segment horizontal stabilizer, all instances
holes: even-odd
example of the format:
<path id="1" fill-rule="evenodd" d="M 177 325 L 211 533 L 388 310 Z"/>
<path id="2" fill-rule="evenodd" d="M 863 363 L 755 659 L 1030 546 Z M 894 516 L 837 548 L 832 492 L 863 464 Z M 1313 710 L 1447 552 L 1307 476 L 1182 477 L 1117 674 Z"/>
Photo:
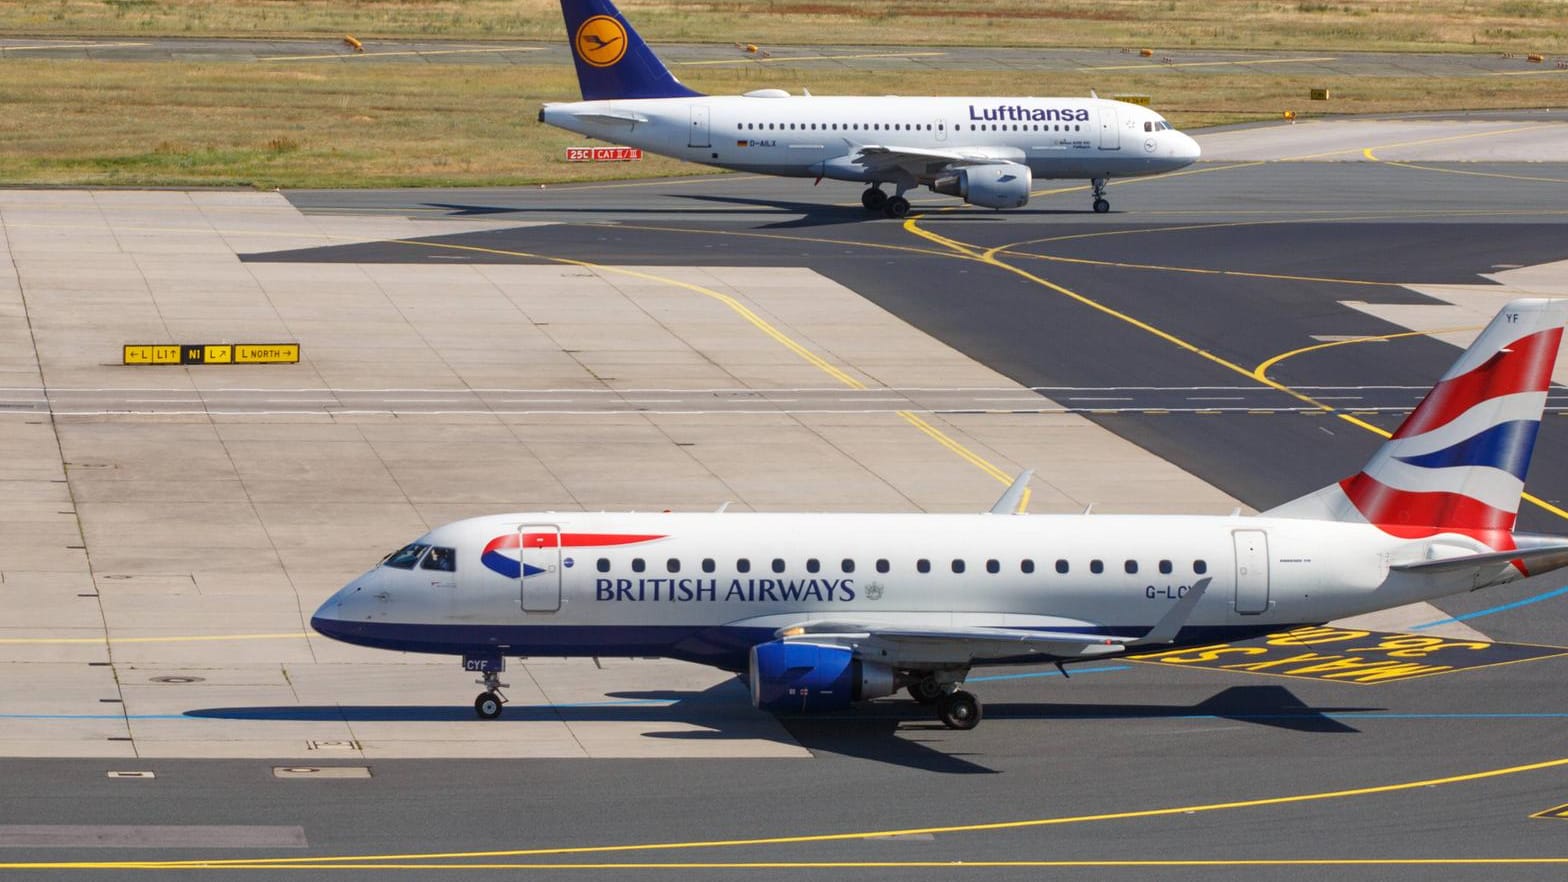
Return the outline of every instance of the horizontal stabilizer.
<path id="1" fill-rule="evenodd" d="M 577 112 L 570 115 L 577 119 L 592 122 L 633 126 L 650 122 L 647 116 L 629 111 L 595 111 L 593 112 Z"/>
<path id="2" fill-rule="evenodd" d="M 1475 554 L 1431 560 L 1424 560 L 1391 565 L 1391 570 L 1430 575 L 1506 565 L 1518 561 L 1525 567 L 1528 575 L 1536 575 L 1568 566 L 1568 545 L 1549 545 L 1540 547 Z"/>

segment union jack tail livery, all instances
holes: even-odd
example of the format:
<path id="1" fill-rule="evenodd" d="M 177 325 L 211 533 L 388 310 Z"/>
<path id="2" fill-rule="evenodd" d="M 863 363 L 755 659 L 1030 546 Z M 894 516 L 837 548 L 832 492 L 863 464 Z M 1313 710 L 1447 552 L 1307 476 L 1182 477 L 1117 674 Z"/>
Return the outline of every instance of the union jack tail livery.
<path id="1" fill-rule="evenodd" d="M 1358 474 L 1265 513 L 1269 516 L 1370 523 L 1398 538 L 1419 539 L 1445 533 L 1465 535 L 1499 551 L 1516 548 L 1512 532 L 1568 310 L 1568 300 L 1520 299 L 1507 305 L 1433 388 L 1399 428 Z"/>

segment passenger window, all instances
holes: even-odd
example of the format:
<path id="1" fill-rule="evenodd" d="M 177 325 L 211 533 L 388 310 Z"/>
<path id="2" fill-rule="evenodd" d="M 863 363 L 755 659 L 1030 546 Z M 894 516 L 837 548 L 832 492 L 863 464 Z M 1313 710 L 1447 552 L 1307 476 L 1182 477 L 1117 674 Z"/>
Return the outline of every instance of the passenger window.
<path id="1" fill-rule="evenodd" d="M 1161 560 L 1158 565 L 1158 569 L 1161 574 L 1167 575 L 1171 573 L 1173 568 L 1170 560 Z"/>
<path id="2" fill-rule="evenodd" d="M 701 563 L 701 568 L 704 573 L 711 573 L 715 572 L 716 566 L 714 559 L 703 559 Z"/>
<path id="3" fill-rule="evenodd" d="M 785 570 L 785 564 L 784 559 L 776 558 L 772 560 L 772 571 L 775 573 L 783 573 Z"/>
<path id="4" fill-rule="evenodd" d="M 1090 571 L 1094 574 L 1099 574 L 1103 573 L 1104 567 L 1103 562 L 1098 559 L 1092 559 L 1090 562 Z"/>
<path id="5" fill-rule="evenodd" d="M 1196 560 L 1193 564 L 1193 572 L 1200 575 L 1206 573 L 1207 567 L 1206 562 L 1202 560 Z"/>
<path id="6" fill-rule="evenodd" d="M 965 571 L 965 562 L 961 559 L 954 559 L 951 563 L 952 572 L 959 575 Z"/>
<path id="7" fill-rule="evenodd" d="M 738 573 L 749 573 L 750 569 L 750 564 L 749 559 L 743 558 L 737 560 L 736 565 L 736 569 Z"/>
<path id="8" fill-rule="evenodd" d="M 1023 559 L 1020 564 L 1021 571 L 1026 574 L 1032 574 L 1035 569 L 1035 562 L 1031 559 Z"/>
<path id="9" fill-rule="evenodd" d="M 841 563 L 841 571 L 847 574 L 855 572 L 855 561 L 852 559 L 843 559 Z"/>
<path id="10" fill-rule="evenodd" d="M 679 559 L 673 558 L 667 559 L 667 571 L 671 573 L 676 573 L 680 572 L 681 566 Z"/>
<path id="11" fill-rule="evenodd" d="M 818 560 L 814 558 L 808 558 L 806 565 L 806 569 L 808 573 L 818 573 L 820 570 L 820 564 Z"/>
<path id="12" fill-rule="evenodd" d="M 645 561 L 641 558 L 634 558 L 631 563 L 631 568 L 633 572 L 641 573 L 645 571 L 646 567 Z"/>
<path id="13" fill-rule="evenodd" d="M 454 572 L 456 568 L 455 549 L 447 547 L 433 547 L 427 555 L 421 565 L 421 569 L 446 572 Z"/>
<path id="14" fill-rule="evenodd" d="M 930 572 L 930 561 L 926 559 L 918 559 L 916 565 L 917 572 L 924 574 Z"/>
<path id="15" fill-rule="evenodd" d="M 1000 569 L 999 561 L 992 559 L 986 561 L 985 567 L 987 572 L 993 574 L 999 573 Z"/>
<path id="16" fill-rule="evenodd" d="M 1058 559 L 1055 563 L 1055 569 L 1058 574 L 1066 574 L 1070 571 L 1070 566 L 1068 561 L 1064 559 Z"/>
<path id="17" fill-rule="evenodd" d="M 1124 571 L 1128 574 L 1137 574 L 1139 568 L 1137 562 L 1133 560 L 1127 560 L 1124 564 Z"/>
<path id="18" fill-rule="evenodd" d="M 610 562 L 608 558 L 597 558 L 596 567 L 597 571 L 601 573 L 606 573 L 610 571 Z"/>
<path id="19" fill-rule="evenodd" d="M 875 566 L 876 571 L 881 574 L 887 574 L 890 570 L 890 562 L 886 559 L 877 559 Z"/>
<path id="20" fill-rule="evenodd" d="M 413 569 L 419 559 L 430 546 L 416 543 L 405 546 L 392 554 L 384 561 L 384 565 L 388 567 L 409 570 Z"/>

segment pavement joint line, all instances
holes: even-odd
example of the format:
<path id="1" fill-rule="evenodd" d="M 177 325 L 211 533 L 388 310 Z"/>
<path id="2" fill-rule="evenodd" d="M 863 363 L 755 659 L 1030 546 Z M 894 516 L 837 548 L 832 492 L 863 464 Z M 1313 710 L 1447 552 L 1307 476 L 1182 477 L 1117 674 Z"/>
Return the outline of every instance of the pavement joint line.
<path id="1" fill-rule="evenodd" d="M 642 271 L 562 257 L 542 255 L 518 251 L 439 242 L 399 239 L 390 241 L 394 244 L 541 259 L 665 284 L 684 289 L 719 301 L 764 334 L 849 388 L 858 391 L 872 389 L 868 385 L 845 372 L 785 334 L 732 296 L 701 285 Z M 900 410 L 899 415 L 912 425 L 1004 485 L 1011 485 L 1012 479 L 1007 473 L 915 414 Z"/>
<path id="2" fill-rule="evenodd" d="M 1392 438 L 1391 433 L 1291 387 L 1242 366 L 1131 315 L 1003 261 L 990 252 L 977 252 L 978 247 L 921 228 L 918 223 L 921 217 L 911 217 L 902 224 L 906 231 L 950 248 L 962 256 L 1003 269 L 1143 331 L 1226 369 L 1258 381 L 1278 391 L 1385 439 Z M 1522 499 L 1564 520 L 1568 520 L 1568 511 L 1528 492 L 1522 492 Z"/>
<path id="3" fill-rule="evenodd" d="M 186 868 L 241 869 L 331 868 L 389 869 L 401 861 L 442 861 L 420 868 L 433 869 L 475 868 L 471 865 L 445 862 L 476 859 L 696 850 L 857 840 L 873 837 L 950 834 L 1001 831 L 1218 812 L 1336 800 L 1418 790 L 1568 767 L 1568 757 L 1523 764 L 1405 782 L 1171 807 L 1140 809 L 1081 815 L 911 828 L 739 839 L 451 852 L 273 858 L 151 861 L 90 861 L 0 863 L 0 869 L 179 869 Z M 1554 858 L 1454 859 L 1460 861 L 1531 862 L 1568 863 L 1568 857 Z M 1439 858 L 1392 859 L 1357 859 L 1393 864 L 1401 861 L 1451 863 Z M 971 862 L 942 862 L 940 866 L 971 866 Z M 561 864 L 562 868 L 581 869 L 586 864 Z M 657 868 L 695 865 L 651 864 Z M 556 866 L 528 864 L 529 868 Z"/>

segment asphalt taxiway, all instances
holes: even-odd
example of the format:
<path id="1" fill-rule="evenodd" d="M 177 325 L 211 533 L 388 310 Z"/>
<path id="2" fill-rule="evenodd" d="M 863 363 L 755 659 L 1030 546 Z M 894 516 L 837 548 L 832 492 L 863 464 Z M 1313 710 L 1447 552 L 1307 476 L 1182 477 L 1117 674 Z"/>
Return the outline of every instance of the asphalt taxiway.
<path id="1" fill-rule="evenodd" d="M 1549 137 L 1561 120 L 1523 116 L 1511 123 L 1434 119 L 1429 130 L 1276 128 L 1211 136 L 1256 154 L 1113 188 L 1114 213 L 1096 217 L 1071 182 L 1017 213 L 976 212 L 933 199 L 910 221 L 866 220 L 847 189 L 736 176 L 523 190 L 289 195 L 0 194 L 16 308 L 30 324 L 9 330 L 6 486 L 37 501 L 10 510 L 6 602 L 4 724 L 8 787 L 0 802 L 0 864 L 103 860 L 59 875 L 126 877 L 239 860 L 228 872 L 450 876 L 583 875 L 608 878 L 858 878 L 1150 874 L 1163 878 L 1559 879 L 1568 774 L 1561 584 L 1535 580 L 1410 611 L 1384 627 L 1344 626 L 1279 644 L 1265 673 L 1171 658 L 1095 663 L 1064 682 L 1054 670 L 977 670 L 988 719 L 973 733 L 948 732 L 904 700 L 778 723 L 748 710 L 740 683 L 648 662 L 528 663 L 521 700 L 493 725 L 469 720 L 458 671 L 290 637 L 309 598 L 434 520 L 499 507 L 700 507 L 734 498 L 751 508 L 983 509 L 1013 467 L 1039 466 L 1034 511 L 1263 508 L 1351 473 L 1501 302 L 1568 291 L 1568 166 L 1491 161 L 1466 151 L 1528 124 Z M 304 340 L 308 363 L 288 368 L 123 368 L 111 363 L 120 343 L 217 334 L 239 323 Z M 1528 528 L 1568 533 L 1564 420 L 1545 418 L 1521 522 Z M 1352 161 L 1288 161 L 1299 149 Z"/>
<path id="2" fill-rule="evenodd" d="M 1568 77 L 1556 59 L 1531 62 L 1528 55 L 1497 52 L 1453 53 L 1233 50 L 1163 48 L 1145 57 L 1134 47 L 1072 48 L 999 46 L 838 45 L 764 45 L 747 52 L 744 43 L 657 43 L 657 52 L 678 73 L 706 67 L 747 68 L 799 67 L 813 70 L 876 71 L 911 69 L 976 71 L 1146 73 L 1175 72 L 1227 75 L 1260 73 L 1330 77 Z M 550 66 L 561 68 L 572 62 L 563 37 L 545 41 L 378 40 L 367 38 L 357 50 L 338 37 L 311 40 L 141 37 L 93 38 L 0 37 L 0 59 L 42 59 L 83 61 L 293 64 L 440 64 Z"/>

